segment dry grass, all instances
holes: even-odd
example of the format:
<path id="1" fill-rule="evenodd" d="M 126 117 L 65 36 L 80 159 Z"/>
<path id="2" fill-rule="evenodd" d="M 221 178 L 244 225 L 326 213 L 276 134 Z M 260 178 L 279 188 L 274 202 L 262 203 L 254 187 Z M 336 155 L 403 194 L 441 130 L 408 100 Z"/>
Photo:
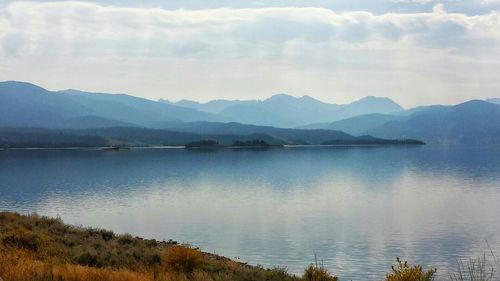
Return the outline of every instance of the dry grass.
<path id="1" fill-rule="evenodd" d="M 201 252 L 188 246 L 172 246 L 166 249 L 165 256 L 165 262 L 167 269 L 171 269 L 175 271 L 180 271 L 186 273 L 192 273 L 195 269 L 199 267 L 202 262 L 202 256 Z"/>
<path id="2" fill-rule="evenodd" d="M 84 266 L 67 264 L 55 264 L 51 262 L 45 262 L 37 260 L 29 250 L 21 249 L 10 249 L 2 248 L 0 255 L 0 275 L 6 281 L 25 281 L 29 280 L 46 281 L 58 280 L 79 281 L 101 280 L 106 281 L 140 281 L 153 280 L 149 274 L 136 272 L 124 269 L 117 270 L 93 268 Z"/>
<path id="3" fill-rule="evenodd" d="M 0 212 L 0 277 L 5 281 L 88 281 L 92 280 L 159 281 L 288 281 L 300 280 L 281 269 L 271 270 L 235 262 L 223 257 L 202 252 L 189 246 L 182 246 L 171 243 L 143 239 L 129 235 L 118 235 L 106 230 L 76 227 L 64 224 L 61 220 L 33 215 L 25 216 L 8 212 Z"/>
<path id="4" fill-rule="evenodd" d="M 60 219 L 56 219 L 34 215 L 24 216 L 7 212 L 0 212 L 0 244 L 5 247 L 10 247 L 29 250 L 35 254 L 36 258 L 43 260 L 54 258 L 61 262 L 101 268 L 107 267 L 112 268 L 127 268 L 133 270 L 142 270 L 160 262 L 165 248 L 167 244 L 159 241 L 134 238 L 129 235 L 117 235 L 107 230 L 76 227 L 64 224 Z"/>
<path id="5" fill-rule="evenodd" d="M 482 257 L 475 258 L 471 258 L 465 261 L 463 260 L 457 260 L 457 267 L 455 272 L 450 272 L 450 281 L 489 281 L 500 280 L 500 276 L 498 275 L 500 268 L 500 264 L 496 256 L 490 248 L 491 257 L 487 257 L 484 253 Z"/>
<path id="6" fill-rule="evenodd" d="M 247 281 L 254 280 L 271 281 L 300 280 L 290 275 L 286 271 L 280 270 L 267 270 L 260 268 L 242 267 L 234 263 L 227 263 L 211 264 L 211 266 L 216 266 L 218 270 L 210 271 L 204 266 L 198 264 L 193 268 L 191 272 L 184 272 L 185 269 L 179 270 L 171 268 L 171 263 L 158 267 L 153 267 L 143 271 L 134 271 L 127 269 L 122 269 L 100 268 L 64 263 L 55 262 L 51 260 L 43 261 L 37 259 L 31 251 L 25 249 L 3 248 L 0 249 L 0 277 L 5 281 L 102 281 L 220 281 Z M 210 264 L 211 260 L 202 260 L 201 263 Z M 176 256 L 179 252 L 182 257 L 185 252 L 176 250 Z M 188 248 L 188 252 L 197 250 Z M 183 248 L 178 245 L 177 249 Z"/>

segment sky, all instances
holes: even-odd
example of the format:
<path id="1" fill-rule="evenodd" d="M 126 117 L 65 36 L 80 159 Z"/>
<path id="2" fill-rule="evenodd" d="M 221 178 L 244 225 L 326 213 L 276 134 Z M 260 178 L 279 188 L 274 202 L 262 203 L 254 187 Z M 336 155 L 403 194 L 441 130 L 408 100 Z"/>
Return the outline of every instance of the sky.
<path id="1" fill-rule="evenodd" d="M 293 0 L 230 0 L 134 1 L 126 0 L 96 1 L 0 1 L 0 80 L 17 80 L 31 82 L 51 90 L 73 88 L 88 91 L 126 93 L 151 99 L 189 99 L 203 101 L 214 99 L 263 99 L 279 92 L 299 96 L 308 95 L 330 103 L 346 103 L 369 95 L 390 97 L 405 107 L 429 104 L 455 104 L 466 100 L 500 97 L 500 0 L 450 0 L 444 1 L 422 0 Z"/>

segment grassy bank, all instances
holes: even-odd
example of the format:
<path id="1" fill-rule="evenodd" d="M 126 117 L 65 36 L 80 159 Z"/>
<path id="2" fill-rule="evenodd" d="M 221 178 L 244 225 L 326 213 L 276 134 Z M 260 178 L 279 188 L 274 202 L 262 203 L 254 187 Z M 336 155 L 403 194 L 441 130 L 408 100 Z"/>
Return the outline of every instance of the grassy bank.
<path id="1" fill-rule="evenodd" d="M 118 235 L 108 230 L 77 227 L 65 224 L 59 219 L 30 215 L 21 215 L 9 212 L 0 212 L 0 281 L 89 281 L 93 280 L 126 281 L 276 281 L 335 281 L 339 279 L 316 262 L 307 267 L 301 276 L 295 276 L 280 268 L 268 269 L 233 261 L 221 256 L 202 252 L 195 248 L 185 245 L 179 245 L 173 241 L 161 241 L 145 239 L 128 235 Z M 411 266 L 398 258 L 395 266 L 390 267 L 385 281 L 429 281 L 435 279 L 435 270 L 425 270 L 419 266 Z M 494 274 L 487 266 L 486 258 L 459 263 L 457 274 L 450 275 L 450 281 L 473 280 L 477 281 L 493 280 Z"/>

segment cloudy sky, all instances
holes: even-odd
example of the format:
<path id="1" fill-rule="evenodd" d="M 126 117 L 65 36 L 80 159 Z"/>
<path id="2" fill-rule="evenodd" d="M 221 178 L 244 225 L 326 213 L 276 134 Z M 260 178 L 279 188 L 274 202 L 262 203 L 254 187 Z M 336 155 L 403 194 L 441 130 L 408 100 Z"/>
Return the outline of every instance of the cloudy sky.
<path id="1" fill-rule="evenodd" d="M 252 0 L 90 1 L 39 1 L 29 2 L 0 0 L 0 80 L 19 80 L 32 82 L 52 90 L 70 88 L 107 92 L 123 92 L 152 99 L 164 98 L 172 100 L 189 99 L 204 101 L 216 98 L 247 99 L 264 98 L 276 93 L 288 93 L 296 96 L 309 95 L 328 102 L 343 103 L 368 95 L 387 96 L 407 107 L 424 104 L 439 103 L 451 104 L 474 98 L 500 97 L 500 0 L 452 0 L 444 1 L 422 0 L 294 0 Z"/>

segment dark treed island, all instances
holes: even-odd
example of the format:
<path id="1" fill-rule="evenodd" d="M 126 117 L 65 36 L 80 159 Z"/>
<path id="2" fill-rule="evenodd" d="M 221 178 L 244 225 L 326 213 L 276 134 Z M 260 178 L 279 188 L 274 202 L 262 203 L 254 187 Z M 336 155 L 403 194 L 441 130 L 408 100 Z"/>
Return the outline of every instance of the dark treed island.
<path id="1" fill-rule="evenodd" d="M 219 142 L 215 140 L 208 139 L 206 140 L 200 140 L 187 143 L 185 146 L 186 149 L 213 149 L 225 147 L 223 145 L 219 144 Z"/>
<path id="2" fill-rule="evenodd" d="M 250 147 L 265 148 L 269 148 L 270 146 L 271 145 L 263 140 L 258 140 L 242 141 L 238 141 L 240 140 L 236 141 L 230 146 L 235 147 Z"/>
<path id="3" fill-rule="evenodd" d="M 257 140 L 259 139 L 245 141 L 239 140 L 234 141 L 231 145 L 224 145 L 215 140 L 208 139 L 206 140 L 200 140 L 187 143 L 185 146 L 186 149 L 206 149 L 229 148 L 256 148 L 263 149 L 273 147 L 283 147 L 283 145 L 275 145 L 271 146 L 270 144 L 263 140 Z"/>

